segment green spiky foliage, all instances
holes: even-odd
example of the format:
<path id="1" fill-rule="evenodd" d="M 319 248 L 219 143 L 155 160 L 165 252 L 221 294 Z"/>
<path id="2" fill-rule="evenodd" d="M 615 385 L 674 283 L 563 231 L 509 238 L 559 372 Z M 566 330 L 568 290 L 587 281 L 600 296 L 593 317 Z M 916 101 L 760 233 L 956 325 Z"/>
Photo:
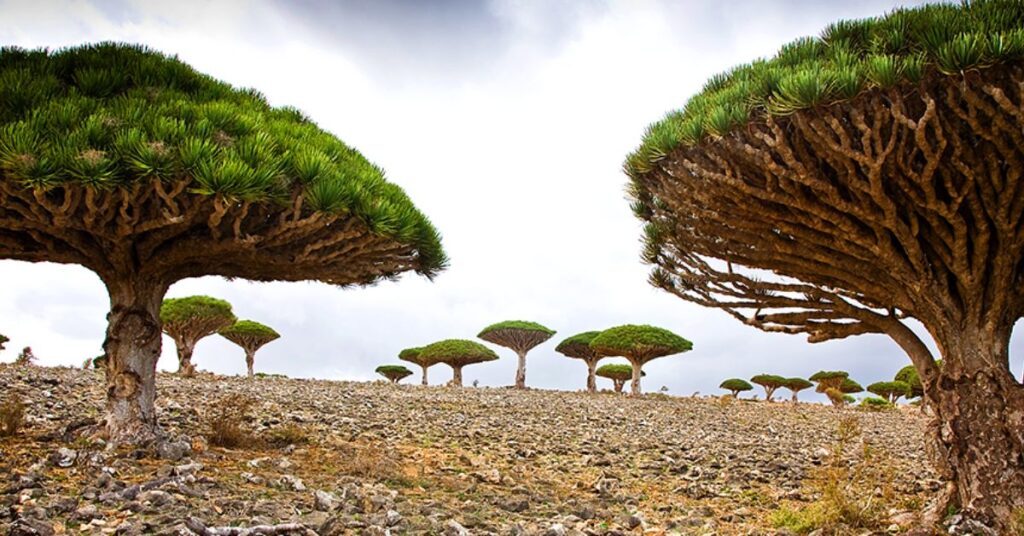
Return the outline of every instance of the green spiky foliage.
<path id="1" fill-rule="evenodd" d="M 870 384 L 866 390 L 886 400 L 891 403 L 895 403 L 901 397 L 909 397 L 911 393 L 910 385 L 902 381 L 884 381 Z"/>
<path id="2" fill-rule="evenodd" d="M 434 362 L 421 357 L 420 353 L 422 349 L 421 347 L 414 347 L 401 350 L 398 355 L 398 359 L 415 364 L 421 367 L 422 373 L 421 385 L 425 386 L 429 385 L 428 380 L 428 368 L 434 364 Z"/>
<path id="3" fill-rule="evenodd" d="M 0 335 L 0 350 L 5 350 L 4 346 L 8 341 L 9 343 L 9 338 L 1 334 Z"/>
<path id="4" fill-rule="evenodd" d="M 771 402 L 774 392 L 779 388 L 785 386 L 787 379 L 784 377 L 778 375 L 764 374 L 760 374 L 750 378 L 752 383 L 762 386 L 765 391 L 765 400 Z"/>
<path id="5" fill-rule="evenodd" d="M 586 385 L 589 392 L 596 392 L 596 366 L 601 357 L 590 345 L 593 340 L 601 332 L 597 331 L 587 331 L 570 336 L 563 340 L 556 346 L 555 350 L 560 353 L 568 357 L 583 360 L 587 365 L 588 372 Z"/>
<path id="6" fill-rule="evenodd" d="M 605 364 L 595 370 L 595 375 L 612 380 L 615 392 L 621 393 L 626 382 L 630 380 L 633 376 L 633 367 L 628 364 Z M 642 377 L 647 374 L 641 372 Z"/>
<path id="7" fill-rule="evenodd" d="M 860 407 L 874 411 L 883 411 L 895 409 L 896 406 L 890 401 L 884 398 L 874 397 L 867 397 L 861 400 Z"/>
<path id="8" fill-rule="evenodd" d="M 453 370 L 452 386 L 462 386 L 462 368 L 467 365 L 497 360 L 498 356 L 493 350 L 477 342 L 463 339 L 446 339 L 422 347 L 419 352 L 419 358 L 432 363 L 441 363 L 449 365 Z"/>
<path id="9" fill-rule="evenodd" d="M 817 383 L 816 391 L 825 394 L 835 407 L 844 406 L 847 402 L 845 399 L 844 394 L 859 392 L 863 390 L 858 384 L 848 378 L 849 374 L 844 371 L 820 371 L 810 376 L 810 380 Z"/>
<path id="10" fill-rule="evenodd" d="M 846 394 L 859 393 L 864 391 L 864 388 L 857 382 L 851 379 L 847 378 L 842 381 L 839 387 L 840 391 Z"/>
<path id="11" fill-rule="evenodd" d="M 516 352 L 518 359 L 518 363 L 514 386 L 519 389 L 525 389 L 526 369 L 526 354 L 533 348 L 551 338 L 557 332 L 537 323 L 528 321 L 515 320 L 496 323 L 484 328 L 477 336 L 483 340 L 509 348 Z"/>
<path id="12" fill-rule="evenodd" d="M 195 346 L 201 339 L 214 334 L 236 322 L 230 303 L 224 300 L 201 295 L 179 298 L 165 299 L 161 306 L 160 315 L 163 331 L 175 341 L 179 362 L 179 373 L 189 376 L 193 375 L 195 370 L 191 360 Z"/>
<path id="13" fill-rule="evenodd" d="M 722 382 L 719 387 L 731 392 L 731 396 L 737 398 L 739 393 L 752 390 L 753 386 L 745 380 L 738 378 L 731 378 Z"/>
<path id="14" fill-rule="evenodd" d="M 792 392 L 792 396 L 791 400 L 794 402 L 798 402 L 798 394 L 799 392 L 808 388 L 813 387 L 813 383 L 805 379 L 797 377 L 792 378 L 787 378 L 783 386 Z"/>
<path id="15" fill-rule="evenodd" d="M 762 120 L 767 115 L 784 116 L 800 110 L 851 99 L 864 91 L 901 85 L 911 86 L 928 76 L 955 76 L 970 70 L 1017 62 L 1024 58 L 1024 4 L 1012 1 L 975 1 L 961 5 L 940 4 L 911 9 L 898 9 L 883 17 L 838 22 L 831 25 L 818 37 L 801 38 L 783 46 L 775 57 L 736 67 L 711 78 L 701 92 L 691 98 L 682 109 L 668 113 L 662 120 L 649 126 L 640 147 L 626 158 L 625 170 L 633 178 L 646 174 L 676 148 L 714 141 L 749 122 Z"/>
<path id="16" fill-rule="evenodd" d="M 413 374 L 409 369 L 401 365 L 383 365 L 376 368 L 375 372 L 389 380 L 392 383 L 398 383 L 403 379 Z"/>
<path id="17" fill-rule="evenodd" d="M 634 369 L 630 394 L 639 395 L 642 366 L 653 359 L 685 352 L 692 349 L 692 343 L 667 329 L 646 325 L 623 325 L 604 330 L 591 341 L 591 346 L 600 356 L 621 356 L 629 360 Z"/>
<path id="18" fill-rule="evenodd" d="M 254 361 L 255 353 L 266 344 L 280 338 L 280 334 L 268 326 L 252 320 L 239 320 L 233 324 L 219 330 L 219 334 L 228 340 L 239 346 L 244 350 L 247 369 L 247 377 L 254 378 Z"/>
<path id="19" fill-rule="evenodd" d="M 111 361 L 108 371 L 107 432 L 113 443 L 144 443 L 157 435 L 154 382 L 160 339 L 159 305 L 168 288 L 180 279 L 211 275 L 265 281 L 318 281 L 341 286 L 373 284 L 412 270 L 431 278 L 447 265 L 438 232 L 399 187 L 386 181 L 382 170 L 293 107 L 272 108 L 258 91 L 236 88 L 198 72 L 178 59 L 139 46 L 104 43 L 57 50 L 0 49 L 0 259 L 79 264 L 95 272 L 107 287 L 112 302 L 105 351 Z"/>

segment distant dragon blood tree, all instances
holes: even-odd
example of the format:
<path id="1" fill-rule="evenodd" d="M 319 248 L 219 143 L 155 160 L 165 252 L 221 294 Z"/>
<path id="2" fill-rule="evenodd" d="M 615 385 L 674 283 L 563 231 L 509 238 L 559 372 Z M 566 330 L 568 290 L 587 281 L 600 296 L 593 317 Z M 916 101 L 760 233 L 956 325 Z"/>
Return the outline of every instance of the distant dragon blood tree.
<path id="1" fill-rule="evenodd" d="M 720 388 L 730 391 L 732 398 L 738 398 L 739 393 L 752 390 L 753 386 L 745 380 L 738 378 L 732 378 L 723 381 L 720 385 Z"/>
<path id="2" fill-rule="evenodd" d="M 4 345 L 10 340 L 9 338 L 1 334 L 0 335 L 0 350 L 4 350 L 5 349 Z"/>
<path id="3" fill-rule="evenodd" d="M 415 347 L 401 350 L 398 356 L 399 359 L 405 361 L 415 364 L 421 367 L 422 373 L 421 385 L 426 386 L 428 385 L 428 368 L 435 363 L 420 357 L 420 350 L 423 348 Z"/>
<path id="4" fill-rule="evenodd" d="M 645 325 L 622 325 L 602 331 L 590 343 L 592 349 L 601 356 L 620 356 L 626 358 L 632 366 L 631 395 L 639 395 L 643 365 L 656 358 L 682 353 L 692 349 L 691 342 L 663 328 Z"/>
<path id="5" fill-rule="evenodd" d="M 798 402 L 798 393 L 803 390 L 812 387 L 814 384 L 806 379 L 796 377 L 792 378 L 787 378 L 783 386 L 792 393 L 791 402 Z"/>
<path id="6" fill-rule="evenodd" d="M 774 392 L 779 388 L 784 386 L 787 379 L 781 376 L 768 374 L 760 374 L 750 378 L 752 383 L 762 386 L 765 391 L 765 400 L 771 403 Z"/>
<path id="7" fill-rule="evenodd" d="M 266 344 L 280 338 L 280 334 L 268 326 L 251 320 L 240 320 L 231 325 L 223 328 L 218 331 L 221 336 L 239 346 L 244 350 L 247 369 L 247 377 L 252 378 L 254 374 L 254 363 L 255 353 Z"/>
<path id="8" fill-rule="evenodd" d="M 175 341 L 179 363 L 178 372 L 185 376 L 194 376 L 195 369 L 191 361 L 196 343 L 203 338 L 207 337 L 232 324 L 237 320 L 228 301 L 205 296 L 190 296 L 182 298 L 165 299 L 161 305 L 160 316 L 163 331 Z"/>
<path id="9" fill-rule="evenodd" d="M 910 392 L 910 387 L 907 383 L 899 381 L 891 381 L 887 382 L 876 382 L 869 385 L 866 390 L 884 399 L 893 405 L 900 397 L 909 396 Z"/>
<path id="10" fill-rule="evenodd" d="M 894 381 L 902 382 L 908 385 L 908 393 L 907 398 L 915 398 L 924 396 L 923 386 L 917 371 L 912 364 L 900 369 L 894 377 Z"/>
<path id="11" fill-rule="evenodd" d="M 457 387 L 462 387 L 462 370 L 464 366 L 498 359 L 497 354 L 489 348 L 474 341 L 459 339 L 447 339 L 430 344 L 420 349 L 419 357 L 434 363 L 443 363 L 449 365 L 453 371 L 453 377 L 450 384 Z"/>
<path id="12" fill-rule="evenodd" d="M 518 359 L 518 363 L 514 386 L 518 389 L 525 389 L 526 365 L 526 354 L 533 348 L 551 338 L 556 332 L 538 323 L 526 321 L 504 321 L 489 326 L 483 329 L 477 336 L 483 340 L 509 348 L 516 352 Z"/>
<path id="13" fill-rule="evenodd" d="M 413 270 L 431 278 L 447 264 L 438 233 L 398 187 L 385 181 L 382 170 L 292 108 L 271 108 L 257 91 L 237 89 L 202 74 L 178 60 L 134 45 L 100 44 L 55 51 L 0 48 L 0 258 L 81 265 L 95 272 L 107 287 L 111 303 L 104 350 L 107 357 L 107 431 L 113 443 L 144 442 L 157 437 L 154 378 L 161 341 L 160 306 L 167 288 L 180 279 L 211 275 L 263 281 L 314 280 L 340 286 L 366 285 Z"/>
<path id="14" fill-rule="evenodd" d="M 850 401 L 846 395 L 861 392 L 864 390 L 862 386 L 848 377 L 848 373 L 844 371 L 820 371 L 808 378 L 812 381 L 817 383 L 816 391 L 826 395 L 834 406 L 839 407 L 844 405 Z"/>
<path id="15" fill-rule="evenodd" d="M 626 364 L 609 364 L 599 367 L 595 372 L 596 376 L 602 377 L 612 380 L 615 392 L 622 393 L 625 383 L 633 378 L 633 372 L 634 368 L 630 365 Z"/>
<path id="16" fill-rule="evenodd" d="M 398 384 L 403 379 L 413 374 L 414 373 L 404 366 L 400 365 L 383 365 L 376 368 L 375 372 L 389 380 L 392 383 Z"/>
<path id="17" fill-rule="evenodd" d="M 560 353 L 568 357 L 583 360 L 587 365 L 588 372 L 586 385 L 588 392 L 596 392 L 596 375 L 597 364 L 602 357 L 589 345 L 600 332 L 596 331 L 588 331 L 571 336 L 565 339 L 556 346 L 555 350 Z"/>
<path id="18" fill-rule="evenodd" d="M 927 405 L 934 410 L 931 439 L 939 472 L 947 482 L 946 497 L 960 504 L 965 524 L 978 524 L 1006 534 L 1014 511 L 1024 508 L 1024 387 L 1010 374 L 1008 341 L 1014 324 L 1024 314 L 1024 141 L 1021 136 L 1024 71 L 1024 3 L 1004 0 L 982 0 L 896 10 L 882 17 L 831 24 L 819 38 L 803 38 L 783 47 L 776 57 L 741 66 L 711 79 L 685 106 L 649 128 L 641 146 L 626 161 L 635 213 L 646 222 L 644 260 L 654 265 L 651 283 L 688 301 L 722 309 L 746 324 L 771 332 L 806 333 L 811 343 L 868 333 L 888 334 L 909 356 L 920 377 Z M 944 367 L 907 323 L 919 321 L 937 344 Z"/>

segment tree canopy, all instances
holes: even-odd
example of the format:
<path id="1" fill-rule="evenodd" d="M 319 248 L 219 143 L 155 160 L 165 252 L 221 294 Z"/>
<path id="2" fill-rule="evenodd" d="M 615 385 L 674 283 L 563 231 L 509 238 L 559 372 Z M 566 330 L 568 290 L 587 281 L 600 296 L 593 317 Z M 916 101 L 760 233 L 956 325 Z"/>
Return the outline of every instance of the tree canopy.
<path id="1" fill-rule="evenodd" d="M 760 374 L 751 378 L 750 382 L 762 386 L 765 390 L 766 398 L 767 402 L 772 400 L 772 396 L 777 389 L 784 386 L 786 382 L 786 378 L 778 375 L 766 374 Z"/>
<path id="2" fill-rule="evenodd" d="M 497 360 L 498 356 L 493 350 L 477 342 L 463 339 L 447 339 L 424 346 L 420 350 L 419 355 L 420 359 L 424 359 L 436 363 L 444 363 L 453 366 L 460 366 L 488 361 Z"/>
<path id="3" fill-rule="evenodd" d="M 601 332 L 597 331 L 587 331 L 570 336 L 563 340 L 556 346 L 555 351 L 560 353 L 568 357 L 580 359 L 589 360 L 599 357 L 594 348 L 590 345 L 593 340 Z"/>
<path id="4" fill-rule="evenodd" d="M 788 389 L 795 392 L 809 388 L 813 386 L 813 383 L 805 379 L 797 377 L 792 378 L 787 378 L 785 383 L 783 386 Z"/>
<path id="5" fill-rule="evenodd" d="M 518 330 L 545 334 L 549 337 L 557 332 L 536 322 L 517 320 L 510 320 L 496 323 L 485 327 L 477 336 L 486 340 L 485 335 L 493 332 L 507 330 Z"/>
<path id="6" fill-rule="evenodd" d="M 692 349 L 691 342 L 663 328 L 647 325 L 623 325 L 604 330 L 592 339 L 590 345 L 595 351 L 604 356 L 621 356 L 645 362 L 656 357 L 686 352 Z"/>
<path id="7" fill-rule="evenodd" d="M 374 371 L 394 383 L 400 382 L 400 380 L 413 374 L 409 369 L 401 365 L 380 365 Z"/>
<path id="8" fill-rule="evenodd" d="M 910 385 L 901 381 L 883 381 L 881 382 L 875 382 L 867 386 L 867 391 L 872 393 L 893 403 L 901 397 L 910 396 Z"/>
<path id="9" fill-rule="evenodd" d="M 512 349 L 517 353 L 518 361 L 514 387 L 521 389 L 526 387 L 526 355 L 529 350 L 551 338 L 556 332 L 536 322 L 516 320 L 496 323 L 484 328 L 477 336 L 483 340 Z"/>
<path id="10" fill-rule="evenodd" d="M 281 335 L 270 327 L 255 321 L 249 320 L 239 320 L 232 325 L 222 329 L 218 333 L 228 339 L 241 345 L 236 339 L 241 340 L 245 338 L 260 339 L 268 341 L 278 339 Z"/>
<path id="11" fill-rule="evenodd" d="M 720 388 L 730 391 L 733 396 L 737 396 L 740 392 L 752 390 L 753 386 L 745 380 L 738 378 L 725 379 L 720 385 Z"/>
<path id="12" fill-rule="evenodd" d="M 632 378 L 633 368 L 630 364 L 606 364 L 596 369 L 596 375 L 602 377 L 615 380 L 628 380 Z"/>
<path id="13" fill-rule="evenodd" d="M 0 350 L 3 350 L 6 343 L 9 342 L 9 338 L 1 334 L 0 335 Z"/>
<path id="14" fill-rule="evenodd" d="M 235 322 L 236 318 L 232 311 L 232 307 L 230 303 L 224 300 L 208 296 L 198 295 L 186 297 L 165 299 L 161 306 L 160 317 L 165 329 L 175 329 L 174 326 L 187 322 L 191 322 L 203 319 L 211 319 L 217 323 L 228 322 L 229 324 Z"/>
<path id="15" fill-rule="evenodd" d="M 421 357 L 421 353 L 422 347 L 414 347 L 401 350 L 398 355 L 398 359 L 405 361 L 424 367 L 434 363 L 429 360 Z"/>

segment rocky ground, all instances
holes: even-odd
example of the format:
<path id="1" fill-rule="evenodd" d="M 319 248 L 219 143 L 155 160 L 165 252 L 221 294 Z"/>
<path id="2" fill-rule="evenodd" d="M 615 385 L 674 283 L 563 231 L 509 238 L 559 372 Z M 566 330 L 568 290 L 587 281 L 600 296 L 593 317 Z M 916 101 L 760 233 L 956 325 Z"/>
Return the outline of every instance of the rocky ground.
<path id="1" fill-rule="evenodd" d="M 452 388 L 267 378 L 247 379 L 206 375 L 190 379 L 164 374 L 158 376 L 158 415 L 170 440 L 149 450 L 107 449 L 93 424 L 102 417 L 102 375 L 101 371 L 0 365 L 0 393 L 18 393 L 26 405 L 27 428 L 14 437 L 0 438 L 0 533 L 21 534 L 434 534 L 459 535 L 790 534 L 772 526 L 780 509 L 798 509 L 820 499 L 819 487 L 808 486 L 829 464 L 841 426 L 859 428 L 848 453 L 871 453 L 870 467 L 885 469 L 873 492 L 888 510 L 882 533 L 899 533 L 937 486 L 921 448 L 924 420 L 917 410 L 873 412 L 816 405 L 650 396 L 635 399 L 618 395 L 480 388 Z M 233 450 L 209 445 L 210 422 L 226 408 L 245 408 L 245 429 L 255 435 Z"/>

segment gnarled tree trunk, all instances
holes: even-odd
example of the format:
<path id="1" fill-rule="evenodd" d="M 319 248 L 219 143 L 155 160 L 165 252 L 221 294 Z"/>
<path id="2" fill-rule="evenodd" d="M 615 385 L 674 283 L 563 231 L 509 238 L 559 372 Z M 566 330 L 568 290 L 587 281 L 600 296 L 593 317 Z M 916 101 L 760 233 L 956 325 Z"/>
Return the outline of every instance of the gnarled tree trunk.
<path id="1" fill-rule="evenodd" d="M 195 369 L 191 362 L 191 358 L 194 350 L 194 342 L 179 339 L 175 339 L 177 353 L 179 364 L 178 373 L 184 376 L 189 377 L 194 377 Z"/>
<path id="2" fill-rule="evenodd" d="M 596 392 L 597 388 L 596 383 L 596 371 L 598 360 L 596 359 L 592 359 L 587 361 L 588 370 L 587 385 L 587 391 L 592 393 Z"/>
<path id="3" fill-rule="evenodd" d="M 943 364 L 937 375 L 925 384 L 925 398 L 933 412 L 931 448 L 942 476 L 956 485 L 956 498 L 966 518 L 982 522 L 1003 534 L 1010 530 L 1008 524 L 1016 511 L 1024 511 L 1024 387 L 1014 379 L 1008 368 L 1008 330 L 999 330 L 994 334 L 983 330 L 961 329 L 962 338 L 946 337 L 943 341 Z"/>
<path id="4" fill-rule="evenodd" d="M 631 396 L 637 396 L 641 394 L 641 388 L 642 362 L 638 360 L 631 360 L 632 367 Z"/>
<path id="5" fill-rule="evenodd" d="M 619 379 L 613 379 L 613 384 L 615 392 L 620 393 L 622 393 L 624 388 L 625 380 Z"/>
<path id="6" fill-rule="evenodd" d="M 515 380 L 515 388 L 520 389 L 525 389 L 526 367 L 526 351 L 516 350 L 518 358 L 518 365 Z"/>
<path id="7" fill-rule="evenodd" d="M 103 346 L 106 358 L 107 407 L 106 428 L 111 443 L 145 443 L 157 438 L 158 432 L 154 403 L 156 366 L 161 352 L 160 306 L 168 286 L 150 281 L 126 279 L 106 281 L 111 301 L 106 337 Z"/>
<path id="8" fill-rule="evenodd" d="M 453 375 L 452 379 L 450 383 L 452 386 L 461 387 L 462 385 L 462 366 L 452 366 L 453 371 Z"/>

